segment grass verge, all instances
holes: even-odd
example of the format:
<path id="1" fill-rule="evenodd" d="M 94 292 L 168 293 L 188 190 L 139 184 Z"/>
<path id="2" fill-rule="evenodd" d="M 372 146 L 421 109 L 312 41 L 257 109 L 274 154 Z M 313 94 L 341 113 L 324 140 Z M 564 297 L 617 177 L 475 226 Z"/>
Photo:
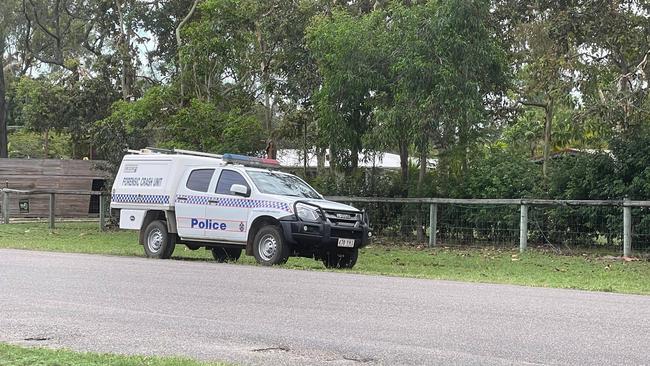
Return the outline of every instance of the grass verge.
<path id="1" fill-rule="evenodd" d="M 480 248 L 476 249 L 438 248 L 433 249 L 408 247 L 371 246 L 361 250 L 359 261 L 352 272 L 421 278 L 524 285 L 531 286 L 579 289 L 598 291 L 644 294 L 650 294 L 650 261 L 623 262 L 591 253 L 567 256 L 533 250 L 521 255 L 514 249 Z M 45 224 L 13 224 L 0 226 L 0 248 L 6 248 L 131 256 L 143 256 L 143 248 L 137 244 L 137 232 L 131 231 L 99 232 L 93 223 L 67 223 L 58 225 L 57 230 L 50 232 Z M 182 245 L 177 245 L 173 257 L 179 259 L 212 260 L 210 252 L 202 249 L 193 252 Z M 306 258 L 292 258 L 283 267 L 287 268 L 311 270 L 324 270 L 322 263 Z M 246 264 L 256 264 L 252 258 L 243 256 L 239 263 Z"/>
<path id="2" fill-rule="evenodd" d="M 82 353 L 60 349 L 56 350 L 43 348 L 30 348 L 4 344 L 0 344 L 0 366 L 53 366 L 68 365 L 101 366 L 105 365 L 114 366 L 215 366 L 227 366 L 223 363 L 204 363 L 182 358 L 166 358 L 143 356 L 127 356 L 107 354 L 87 353 Z"/>

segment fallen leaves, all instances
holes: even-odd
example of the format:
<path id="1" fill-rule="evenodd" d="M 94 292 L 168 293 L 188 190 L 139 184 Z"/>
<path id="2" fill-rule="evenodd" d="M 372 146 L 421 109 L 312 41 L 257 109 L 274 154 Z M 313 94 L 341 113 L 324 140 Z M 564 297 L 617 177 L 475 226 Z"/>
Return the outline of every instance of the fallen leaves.
<path id="1" fill-rule="evenodd" d="M 622 257 L 622 260 L 626 262 L 640 261 L 640 259 L 635 257 Z"/>

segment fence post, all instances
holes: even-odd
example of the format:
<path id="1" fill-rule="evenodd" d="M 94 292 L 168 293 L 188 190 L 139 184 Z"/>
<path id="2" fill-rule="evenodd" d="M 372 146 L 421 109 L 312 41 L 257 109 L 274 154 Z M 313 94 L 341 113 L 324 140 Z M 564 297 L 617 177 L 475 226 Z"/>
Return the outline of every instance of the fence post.
<path id="1" fill-rule="evenodd" d="M 528 205 L 522 204 L 520 208 L 520 252 L 524 252 L 527 248 L 528 225 Z"/>
<path id="2" fill-rule="evenodd" d="M 99 195 L 99 219 L 100 231 L 104 231 L 105 229 L 106 214 L 105 211 L 105 197 L 103 193 Z"/>
<path id="3" fill-rule="evenodd" d="M 3 214 L 3 218 L 4 224 L 9 224 L 10 207 L 9 200 L 9 194 L 7 191 L 3 191 L 3 202 L 2 206 Z"/>
<path id="4" fill-rule="evenodd" d="M 627 257 L 631 256 L 632 236 L 632 226 L 631 207 L 626 205 L 629 200 L 628 198 L 625 198 L 623 204 L 623 223 L 624 231 L 623 235 L 624 239 L 623 246 L 623 256 Z"/>
<path id="5" fill-rule="evenodd" d="M 52 230 L 55 228 L 55 194 L 53 193 L 49 193 L 49 229 Z"/>
<path id="6" fill-rule="evenodd" d="M 433 203 L 435 204 L 430 204 L 430 221 L 429 226 L 430 230 L 429 241 L 429 247 L 433 247 L 436 245 L 437 225 L 437 204 Z"/>

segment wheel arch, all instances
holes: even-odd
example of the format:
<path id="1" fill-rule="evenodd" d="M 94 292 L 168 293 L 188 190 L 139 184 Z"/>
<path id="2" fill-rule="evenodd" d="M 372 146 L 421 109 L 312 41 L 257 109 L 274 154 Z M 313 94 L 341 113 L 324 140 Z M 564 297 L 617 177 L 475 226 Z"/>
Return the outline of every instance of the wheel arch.
<path id="1" fill-rule="evenodd" d="M 167 222 L 168 232 L 171 233 L 169 229 L 169 222 L 167 219 L 166 212 L 161 210 L 149 210 L 145 215 L 139 233 L 139 244 L 144 246 L 145 242 L 145 230 L 150 223 L 156 220 L 161 220 Z"/>
<path id="2" fill-rule="evenodd" d="M 269 225 L 273 225 L 279 227 L 282 233 L 282 228 L 280 222 L 277 218 L 270 216 L 266 215 L 262 215 L 254 219 L 249 228 L 247 239 L 246 250 L 246 255 L 253 256 L 253 243 L 255 236 L 260 228 Z"/>

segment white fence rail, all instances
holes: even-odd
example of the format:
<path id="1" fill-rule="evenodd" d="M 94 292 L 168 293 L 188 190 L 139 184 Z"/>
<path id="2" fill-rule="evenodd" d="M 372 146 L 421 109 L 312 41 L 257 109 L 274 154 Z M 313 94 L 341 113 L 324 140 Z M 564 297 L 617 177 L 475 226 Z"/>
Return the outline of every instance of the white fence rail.
<path id="1" fill-rule="evenodd" d="M 398 213 L 392 211 L 395 206 L 400 208 L 400 215 L 407 216 L 416 216 L 417 223 L 412 226 L 417 228 L 421 234 L 428 233 L 428 246 L 433 247 L 439 245 L 438 237 L 443 218 L 439 215 L 440 208 L 463 205 L 470 207 L 488 207 L 496 210 L 496 206 L 507 207 L 513 211 L 518 208 L 518 223 L 510 223 L 506 230 L 513 232 L 518 230 L 518 238 L 519 250 L 523 252 L 528 248 L 531 231 L 530 220 L 530 209 L 547 207 L 558 208 L 564 207 L 585 208 L 593 208 L 604 207 L 613 212 L 619 212 L 618 216 L 622 223 L 621 230 L 617 233 L 607 232 L 607 241 L 612 235 L 622 239 L 622 256 L 631 256 L 633 247 L 633 227 L 634 219 L 632 209 L 645 209 L 650 208 L 650 201 L 614 200 L 556 200 L 534 199 L 461 199 L 439 198 L 410 198 L 330 196 L 329 200 L 345 203 L 353 203 L 360 207 L 383 205 L 384 216 L 398 216 Z M 55 228 L 56 222 L 55 209 L 58 196 L 67 195 L 78 195 L 99 196 L 99 226 L 101 230 L 105 229 L 107 220 L 109 196 L 107 192 L 91 191 L 35 190 L 0 189 L 0 193 L 2 200 L 2 221 L 5 225 L 10 223 L 10 195 L 49 195 L 48 223 L 51 229 Z M 415 211 L 407 212 L 403 211 L 406 206 L 415 207 Z M 471 226 L 473 222 L 465 220 L 463 226 Z M 371 222 L 371 226 L 380 227 L 380 222 L 375 223 Z M 471 231 L 476 228 L 466 227 L 462 228 Z M 594 224 L 585 226 L 593 228 Z M 533 230 L 544 231 L 534 227 Z M 647 235 L 650 239 L 650 231 Z"/>

